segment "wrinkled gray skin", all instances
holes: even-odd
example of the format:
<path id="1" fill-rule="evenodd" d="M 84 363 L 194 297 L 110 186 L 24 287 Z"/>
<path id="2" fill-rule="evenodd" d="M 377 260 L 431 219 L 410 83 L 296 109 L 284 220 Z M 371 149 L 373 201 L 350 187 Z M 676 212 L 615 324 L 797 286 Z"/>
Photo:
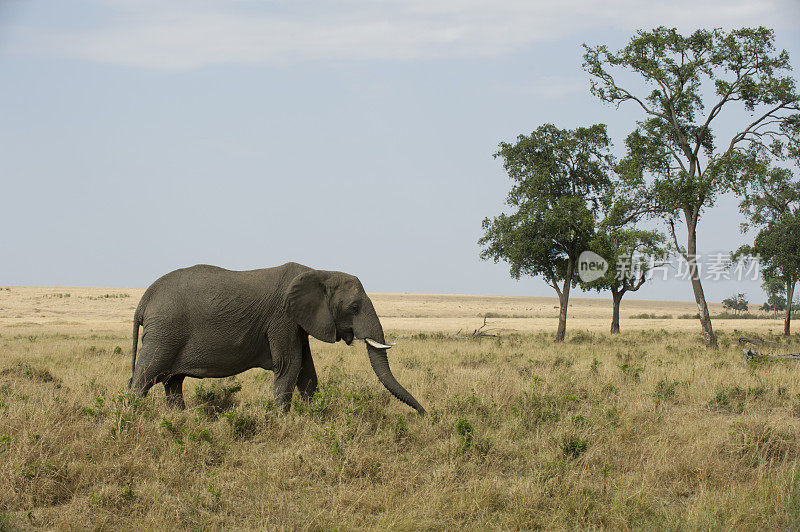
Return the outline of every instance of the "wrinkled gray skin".
<path id="1" fill-rule="evenodd" d="M 329 344 L 343 339 L 349 345 L 355 339 L 370 339 L 385 345 L 384 332 L 371 302 L 357 277 L 341 272 L 317 270 L 295 263 L 288 263 L 278 267 L 247 271 L 232 271 L 209 265 L 199 265 L 171 272 L 154 282 L 143 295 L 134 316 L 131 391 L 144 396 L 157 381 L 164 383 L 168 404 L 183 408 L 182 384 L 185 377 L 228 377 L 252 368 L 274 370 L 276 401 L 280 408 L 288 412 L 295 386 L 304 398 L 309 398 L 317 389 L 318 382 L 309 346 L 308 334 Z M 389 368 L 386 350 L 367 345 L 368 356 L 373 369 L 383 385 L 396 397 L 422 414 L 426 412 L 412 395 L 396 381 Z M 143 328 L 141 347 L 137 356 L 139 325 Z"/>

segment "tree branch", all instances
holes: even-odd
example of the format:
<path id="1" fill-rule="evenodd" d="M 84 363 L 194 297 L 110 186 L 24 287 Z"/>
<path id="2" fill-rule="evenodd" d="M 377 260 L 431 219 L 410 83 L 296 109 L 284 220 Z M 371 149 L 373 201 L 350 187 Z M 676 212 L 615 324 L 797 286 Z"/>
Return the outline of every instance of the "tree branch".
<path id="1" fill-rule="evenodd" d="M 722 159 L 730 154 L 738 143 L 745 139 L 747 135 L 762 122 L 768 118 L 773 117 L 778 118 L 773 114 L 783 109 L 797 109 L 797 107 L 792 108 L 792 104 L 796 104 L 798 100 L 795 99 L 787 102 L 783 102 L 779 105 L 771 109 L 750 124 L 741 132 L 733 136 L 731 140 L 728 148 L 721 157 Z"/>

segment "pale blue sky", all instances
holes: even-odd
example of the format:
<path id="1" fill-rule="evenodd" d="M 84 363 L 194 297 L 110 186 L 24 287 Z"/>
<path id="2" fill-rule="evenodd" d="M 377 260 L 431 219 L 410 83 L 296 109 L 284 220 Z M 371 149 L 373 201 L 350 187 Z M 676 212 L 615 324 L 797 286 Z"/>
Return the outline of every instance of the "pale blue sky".
<path id="1" fill-rule="evenodd" d="M 581 65 L 581 42 L 622 46 L 636 29 L 671 24 L 683 29 L 764 25 L 775 28 L 777 45 L 790 53 L 796 72 L 800 63 L 800 10 L 795 0 L 643 1 L 573 0 L 562 2 L 455 0 L 342 0 L 336 1 L 156 0 L 0 0 L 0 284 L 142 286 L 174 268 L 204 262 L 235 269 L 266 267 L 294 260 L 319 268 L 344 270 L 359 276 L 369 291 L 554 295 L 541 280 L 510 280 L 507 267 L 478 259 L 482 217 L 499 214 L 510 183 L 492 154 L 498 145 L 549 121 L 563 128 L 606 122 L 618 148 L 639 114 L 632 106 L 615 111 L 591 97 Z M 735 199 L 725 199 L 705 215 L 698 241 L 703 252 L 729 251 L 744 243 Z M 636 297 L 691 300 L 688 282 L 671 281 L 651 283 Z M 707 282 L 705 291 L 713 302 L 741 289 L 760 301 L 758 283 Z"/>

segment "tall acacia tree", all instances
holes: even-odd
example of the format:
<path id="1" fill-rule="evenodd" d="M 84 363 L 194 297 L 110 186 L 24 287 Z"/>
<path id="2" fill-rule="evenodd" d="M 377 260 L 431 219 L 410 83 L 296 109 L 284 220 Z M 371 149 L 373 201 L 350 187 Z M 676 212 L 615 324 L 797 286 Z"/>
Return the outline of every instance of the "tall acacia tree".
<path id="1" fill-rule="evenodd" d="M 501 143 L 495 157 L 503 158 L 503 167 L 514 183 L 505 202 L 514 212 L 483 219 L 484 236 L 478 242 L 483 248 L 481 255 L 482 259 L 503 260 L 509 264 L 512 277 L 519 279 L 521 275 L 541 276 L 558 294 L 560 304 L 559 321 L 555 340 L 564 341 L 570 290 L 579 280 L 575 270 L 580 253 L 586 249 L 595 232 L 595 226 L 611 185 L 608 172 L 613 162 L 609 151 L 610 143 L 605 124 L 571 130 L 560 129 L 551 124 L 545 124 L 532 132 L 530 136 L 520 135 L 515 144 Z"/>
<path id="2" fill-rule="evenodd" d="M 736 152 L 773 141 L 798 124 L 798 95 L 794 80 L 787 75 L 791 68 L 787 51 L 775 52 L 773 31 L 765 28 L 745 28 L 728 32 L 721 30 L 699 30 L 685 37 L 674 29 L 660 27 L 650 31 L 639 31 L 623 49 L 613 52 L 605 45 L 585 46 L 584 68 L 592 77 L 591 92 L 605 102 L 616 105 L 628 102 L 638 106 L 645 116 L 627 139 L 628 154 L 623 164 L 629 185 L 638 189 L 647 200 L 652 212 L 668 221 L 674 238 L 674 222 L 682 217 L 687 231 L 684 255 L 689 265 L 690 278 L 706 345 L 716 349 L 717 344 L 697 265 L 697 229 L 702 212 L 713 205 L 718 195 L 731 189 L 732 176 L 738 172 Z M 735 132 L 721 144 L 717 144 L 712 127 L 725 110 L 738 107 L 746 112 Z M 627 85 L 629 77 L 619 77 L 618 70 L 633 73 L 647 88 L 636 89 Z"/>

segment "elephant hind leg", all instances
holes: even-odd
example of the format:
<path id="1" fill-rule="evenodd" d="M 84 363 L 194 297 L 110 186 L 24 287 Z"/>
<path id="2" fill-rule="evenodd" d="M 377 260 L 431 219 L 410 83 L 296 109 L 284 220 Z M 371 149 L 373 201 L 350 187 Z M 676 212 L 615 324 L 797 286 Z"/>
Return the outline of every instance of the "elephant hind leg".
<path id="1" fill-rule="evenodd" d="M 185 404 L 182 393 L 182 387 L 185 375 L 172 375 L 163 382 L 166 395 L 166 401 L 169 406 L 182 410 L 185 409 Z"/>
<path id="2" fill-rule="evenodd" d="M 150 344 L 143 344 L 139 352 L 133 374 L 129 382 L 129 387 L 131 392 L 136 395 L 145 396 L 153 385 L 165 379 L 171 372 L 171 367 L 174 361 L 175 357 L 173 350 L 166 347 L 159 346 L 155 347 Z"/>
<path id="3" fill-rule="evenodd" d="M 142 397 L 146 396 L 150 389 L 156 382 L 155 377 L 148 374 L 148 372 L 141 370 L 137 367 L 134 371 L 133 375 L 129 381 L 129 391 L 134 395 Z"/>

